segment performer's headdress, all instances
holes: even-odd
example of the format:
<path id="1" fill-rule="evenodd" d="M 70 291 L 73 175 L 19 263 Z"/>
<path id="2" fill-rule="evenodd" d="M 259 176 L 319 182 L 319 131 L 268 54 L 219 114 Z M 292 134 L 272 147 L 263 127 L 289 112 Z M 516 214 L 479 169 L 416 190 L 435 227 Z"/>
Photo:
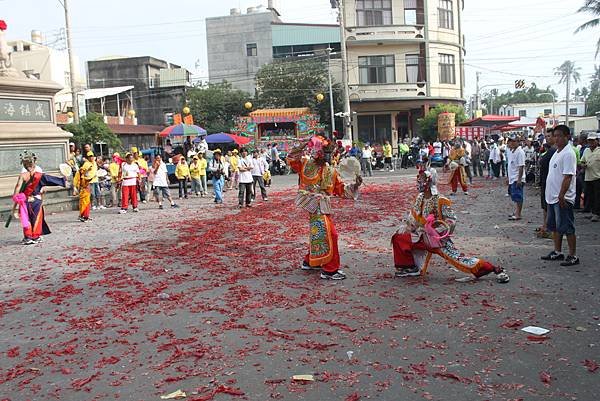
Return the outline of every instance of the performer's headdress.
<path id="1" fill-rule="evenodd" d="M 430 188 L 432 195 L 438 195 L 437 184 L 437 171 L 434 169 L 436 168 L 429 167 L 425 168 L 421 168 L 417 177 L 417 183 L 419 192 L 425 192 L 426 188 Z"/>
<path id="2" fill-rule="evenodd" d="M 308 146 L 311 152 L 311 156 L 316 159 L 320 159 L 331 156 L 331 155 L 336 149 L 335 143 L 321 136 L 316 135 L 311 138 Z"/>
<path id="3" fill-rule="evenodd" d="M 21 163 L 25 166 L 30 166 L 34 164 L 37 160 L 37 158 L 36 154 L 25 150 L 24 152 L 19 155 Z"/>

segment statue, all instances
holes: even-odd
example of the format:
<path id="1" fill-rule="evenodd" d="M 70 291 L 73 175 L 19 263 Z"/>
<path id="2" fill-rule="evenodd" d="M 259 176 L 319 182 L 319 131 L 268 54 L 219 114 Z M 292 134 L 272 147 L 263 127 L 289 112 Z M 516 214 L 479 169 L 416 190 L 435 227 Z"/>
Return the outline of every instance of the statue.
<path id="1" fill-rule="evenodd" d="M 4 32 L 7 28 L 7 24 L 4 20 L 0 20 L 0 77 L 18 77 L 17 71 L 13 68 L 11 63 L 9 49 L 5 36 Z"/>

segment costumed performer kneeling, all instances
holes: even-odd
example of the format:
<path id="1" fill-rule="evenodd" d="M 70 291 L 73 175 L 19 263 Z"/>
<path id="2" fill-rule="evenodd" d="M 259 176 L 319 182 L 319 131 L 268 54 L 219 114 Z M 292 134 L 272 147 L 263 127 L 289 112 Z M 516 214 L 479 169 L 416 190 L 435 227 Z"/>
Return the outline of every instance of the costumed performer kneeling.
<path id="1" fill-rule="evenodd" d="M 450 200 L 438 194 L 436 185 L 437 181 L 437 173 L 435 169 L 426 164 L 419 170 L 418 181 L 419 193 L 407 217 L 402 223 L 401 227 L 392 239 L 396 277 L 418 276 L 425 273 L 432 255 L 436 254 L 440 256 L 453 267 L 476 278 L 482 277 L 493 272 L 496 276 L 496 280 L 500 283 L 506 283 L 510 280 L 504 269 L 479 258 L 465 256 L 455 246 L 451 238 L 455 228 L 456 216 L 452 209 Z"/>

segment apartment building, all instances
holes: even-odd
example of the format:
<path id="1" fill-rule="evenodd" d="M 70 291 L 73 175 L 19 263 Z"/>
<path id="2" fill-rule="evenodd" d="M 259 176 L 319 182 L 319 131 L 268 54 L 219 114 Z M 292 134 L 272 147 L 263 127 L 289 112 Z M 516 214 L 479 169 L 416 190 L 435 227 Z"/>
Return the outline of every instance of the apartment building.
<path id="1" fill-rule="evenodd" d="M 388 140 L 395 145 L 399 140 L 420 134 L 417 119 L 423 117 L 431 107 L 442 103 L 464 104 L 464 40 L 461 28 L 461 13 L 464 5 L 462 0 L 358 0 L 344 2 L 351 109 L 354 113 L 353 128 L 360 140 L 378 143 Z"/>

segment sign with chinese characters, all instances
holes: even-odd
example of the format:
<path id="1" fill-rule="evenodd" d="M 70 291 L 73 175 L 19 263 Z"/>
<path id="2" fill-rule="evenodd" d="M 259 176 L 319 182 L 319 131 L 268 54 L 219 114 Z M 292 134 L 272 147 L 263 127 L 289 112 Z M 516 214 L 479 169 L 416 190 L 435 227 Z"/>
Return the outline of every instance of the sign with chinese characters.
<path id="1" fill-rule="evenodd" d="M 0 122 L 52 122 L 52 109 L 50 100 L 42 99 L 38 100 L 28 99 L 2 98 L 0 96 Z"/>

